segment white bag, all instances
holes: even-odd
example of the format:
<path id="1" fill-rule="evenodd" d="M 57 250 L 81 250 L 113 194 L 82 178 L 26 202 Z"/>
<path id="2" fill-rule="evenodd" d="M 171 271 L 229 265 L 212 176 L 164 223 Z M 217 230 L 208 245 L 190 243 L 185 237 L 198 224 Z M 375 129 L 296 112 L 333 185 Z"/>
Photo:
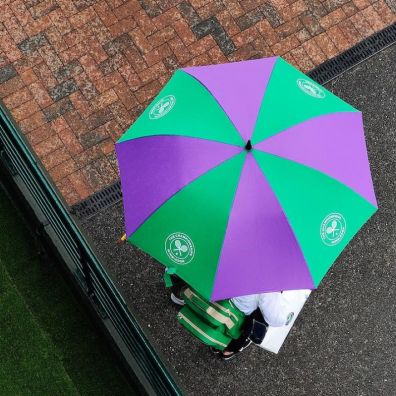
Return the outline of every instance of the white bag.
<path id="1" fill-rule="evenodd" d="M 285 291 L 282 293 L 284 297 L 287 301 L 290 306 L 292 312 L 294 312 L 294 316 L 290 323 L 287 325 L 279 327 L 275 327 L 269 326 L 262 342 L 259 346 L 264 349 L 277 354 L 285 340 L 297 317 L 303 307 L 311 292 L 311 290 L 292 290 L 290 291 Z"/>

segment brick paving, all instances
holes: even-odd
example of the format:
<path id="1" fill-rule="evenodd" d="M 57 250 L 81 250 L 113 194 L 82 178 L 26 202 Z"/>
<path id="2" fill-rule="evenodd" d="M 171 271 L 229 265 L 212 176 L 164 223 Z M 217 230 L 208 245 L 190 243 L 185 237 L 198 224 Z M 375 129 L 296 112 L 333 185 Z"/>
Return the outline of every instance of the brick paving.
<path id="1" fill-rule="evenodd" d="M 349 48 L 368 36 L 396 21 L 396 0 L 188 0 L 1 0 L 0 5 L 0 98 L 9 110 L 68 203 L 74 204 L 119 179 L 113 144 L 142 111 L 168 80 L 173 71 L 179 67 L 251 59 L 275 55 L 280 55 L 305 72 Z"/>

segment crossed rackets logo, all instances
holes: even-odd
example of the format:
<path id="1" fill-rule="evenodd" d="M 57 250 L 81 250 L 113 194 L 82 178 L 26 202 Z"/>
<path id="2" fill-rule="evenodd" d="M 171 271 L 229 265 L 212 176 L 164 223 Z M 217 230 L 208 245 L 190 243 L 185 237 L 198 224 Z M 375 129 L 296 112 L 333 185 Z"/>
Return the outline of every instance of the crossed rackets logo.
<path id="1" fill-rule="evenodd" d="M 304 92 L 309 95 L 313 97 L 318 99 L 322 99 L 326 97 L 325 92 L 321 87 L 306 79 L 298 79 L 297 82 L 298 87 Z"/>
<path id="2" fill-rule="evenodd" d="M 165 251 L 169 258 L 174 262 L 182 265 L 187 264 L 193 260 L 195 253 L 195 247 L 193 242 L 189 236 L 181 232 L 176 232 L 171 234 L 166 238 L 165 243 Z"/>
<path id="3" fill-rule="evenodd" d="M 167 95 L 157 101 L 151 109 L 149 113 L 149 118 L 152 119 L 157 119 L 162 117 L 169 113 L 174 106 L 176 102 L 176 100 L 175 96 L 171 95 Z"/>
<path id="4" fill-rule="evenodd" d="M 325 217 L 321 224 L 320 231 L 320 235 L 323 242 L 325 244 L 328 246 L 332 246 L 336 245 L 344 238 L 346 231 L 346 220 L 341 214 L 337 213 L 331 213 Z"/>

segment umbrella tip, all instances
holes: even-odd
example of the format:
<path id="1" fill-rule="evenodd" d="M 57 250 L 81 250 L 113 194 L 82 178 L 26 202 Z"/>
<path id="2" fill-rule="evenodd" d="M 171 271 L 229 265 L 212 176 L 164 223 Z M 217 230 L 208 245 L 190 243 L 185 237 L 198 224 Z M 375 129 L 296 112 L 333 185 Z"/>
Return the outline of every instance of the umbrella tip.
<path id="1" fill-rule="evenodd" d="M 252 145 L 250 140 L 249 139 L 245 146 L 245 148 L 248 152 L 249 151 L 252 149 Z"/>

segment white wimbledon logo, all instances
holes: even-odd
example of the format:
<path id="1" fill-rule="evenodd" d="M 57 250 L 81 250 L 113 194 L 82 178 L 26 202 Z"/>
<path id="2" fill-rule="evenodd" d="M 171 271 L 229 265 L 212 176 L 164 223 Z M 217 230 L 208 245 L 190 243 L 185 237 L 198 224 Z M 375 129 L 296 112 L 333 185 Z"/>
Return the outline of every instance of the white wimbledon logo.
<path id="1" fill-rule="evenodd" d="M 149 113 L 149 118 L 152 119 L 157 119 L 162 117 L 169 113 L 174 106 L 176 102 L 176 100 L 175 96 L 171 95 L 167 95 L 158 101 L 151 109 Z"/>
<path id="2" fill-rule="evenodd" d="M 323 99 L 325 97 L 325 93 L 323 89 L 317 85 L 310 81 L 305 79 L 297 79 L 297 84 L 302 91 L 311 96 L 319 99 Z"/>
<path id="3" fill-rule="evenodd" d="M 193 260 L 195 253 L 195 247 L 193 242 L 189 236 L 180 232 L 176 232 L 171 234 L 166 238 L 165 243 L 165 251 L 169 258 L 175 263 L 183 265 L 187 264 Z"/>
<path id="4" fill-rule="evenodd" d="M 320 231 L 320 235 L 323 242 L 325 244 L 328 246 L 333 246 L 338 244 L 342 240 L 345 235 L 346 231 L 346 223 L 345 219 L 341 214 L 337 213 L 331 213 L 325 217 L 321 224 Z"/>

